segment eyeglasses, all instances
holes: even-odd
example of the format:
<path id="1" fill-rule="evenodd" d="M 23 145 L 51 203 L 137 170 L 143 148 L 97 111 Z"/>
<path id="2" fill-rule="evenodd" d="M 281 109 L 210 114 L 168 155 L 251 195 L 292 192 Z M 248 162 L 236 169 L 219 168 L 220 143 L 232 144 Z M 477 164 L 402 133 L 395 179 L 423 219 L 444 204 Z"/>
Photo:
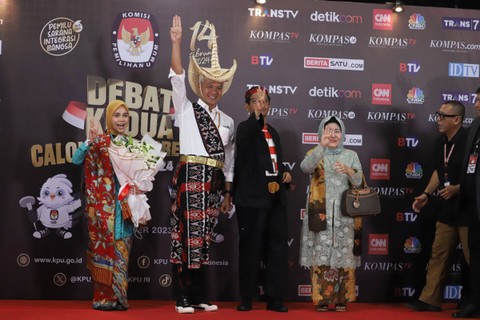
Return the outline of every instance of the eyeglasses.
<path id="1" fill-rule="evenodd" d="M 326 128 L 326 134 L 331 136 L 333 132 L 333 135 L 341 135 L 341 130 L 337 129 L 334 129 Z"/>
<path id="2" fill-rule="evenodd" d="M 444 113 L 439 112 L 435 112 L 435 120 L 438 121 L 438 120 L 443 121 L 446 117 L 449 118 L 458 117 L 459 115 L 444 114 Z"/>

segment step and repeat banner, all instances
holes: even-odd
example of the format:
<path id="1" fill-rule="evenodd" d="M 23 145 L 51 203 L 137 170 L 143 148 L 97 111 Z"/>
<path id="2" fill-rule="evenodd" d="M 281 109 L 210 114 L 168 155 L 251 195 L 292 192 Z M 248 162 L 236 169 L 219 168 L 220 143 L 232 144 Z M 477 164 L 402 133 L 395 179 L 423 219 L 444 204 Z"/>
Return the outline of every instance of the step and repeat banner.
<path id="1" fill-rule="evenodd" d="M 299 1 L 277 0 L 262 7 L 245 0 L 213 1 L 162 0 L 112 1 L 54 1 L 0 0 L 0 120 L 2 152 L 0 247 L 0 269 L 5 275 L 0 283 L 0 299 L 90 299 L 92 286 L 85 255 L 86 239 L 82 191 L 82 168 L 71 163 L 73 153 L 85 138 L 84 121 L 87 114 L 103 121 L 104 110 L 109 101 L 123 98 L 131 109 L 130 134 L 138 138 L 148 134 L 161 143 L 167 154 L 165 165 L 156 177 L 154 188 L 148 195 L 152 218 L 149 224 L 137 230 L 131 255 L 129 297 L 133 299 L 172 299 L 170 251 L 170 209 L 169 186 L 179 154 L 178 130 L 172 125 L 171 87 L 168 77 L 171 47 L 169 32 L 173 15 L 181 15 L 183 24 L 183 62 L 187 69 L 189 56 L 193 55 L 204 65 L 210 65 L 209 38 L 215 24 L 221 65 L 228 68 L 236 59 L 238 68 L 231 88 L 221 101 L 220 108 L 233 117 L 236 124 L 247 118 L 243 100 L 243 93 L 253 85 L 267 86 L 272 98 L 269 120 L 280 134 L 285 151 L 285 165 L 291 170 L 294 180 L 289 195 L 289 271 L 287 300 L 307 302 L 310 298 L 310 274 L 298 264 L 300 233 L 309 178 L 298 167 L 305 153 L 317 143 L 317 127 L 324 117 L 336 115 L 345 122 L 347 136 L 344 145 L 358 152 L 368 183 L 380 193 L 383 211 L 379 216 L 364 219 L 361 265 L 357 269 L 357 295 L 359 301 L 404 301 L 418 293 L 430 250 L 436 204 L 430 205 L 418 216 L 411 209 L 413 198 L 423 190 L 432 172 L 432 145 L 438 135 L 434 114 L 445 100 L 457 99 L 467 106 L 466 127 L 475 115 L 473 104 L 479 81 L 480 47 L 480 11 L 408 6 L 402 14 L 393 14 L 391 6 L 333 1 Z M 217 219 L 209 269 L 210 295 L 211 300 L 238 300 L 238 239 L 235 209 Z M 449 300 L 459 299 L 462 265 L 458 255 L 450 269 L 444 297 Z M 58 216 L 58 224 L 32 223 L 32 216 L 53 213 Z M 61 187 L 67 195 L 68 202 L 60 202 L 43 191 L 52 187 Z M 73 226 L 60 222 L 68 219 L 73 216 Z M 190 100 L 196 99 L 188 88 Z"/>

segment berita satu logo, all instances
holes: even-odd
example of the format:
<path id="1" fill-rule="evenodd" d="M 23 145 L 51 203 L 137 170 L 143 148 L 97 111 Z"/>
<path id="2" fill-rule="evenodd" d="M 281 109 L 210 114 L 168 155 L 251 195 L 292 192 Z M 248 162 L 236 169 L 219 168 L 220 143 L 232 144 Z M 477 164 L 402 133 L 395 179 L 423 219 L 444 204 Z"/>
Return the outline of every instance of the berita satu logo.
<path id="1" fill-rule="evenodd" d="M 127 68 L 143 69 L 152 67 L 156 60 L 158 54 L 159 40 L 158 27 L 152 15 L 148 13 L 140 12 L 123 12 L 118 15 L 115 21 L 112 31 L 112 50 L 115 61 L 118 65 Z"/>

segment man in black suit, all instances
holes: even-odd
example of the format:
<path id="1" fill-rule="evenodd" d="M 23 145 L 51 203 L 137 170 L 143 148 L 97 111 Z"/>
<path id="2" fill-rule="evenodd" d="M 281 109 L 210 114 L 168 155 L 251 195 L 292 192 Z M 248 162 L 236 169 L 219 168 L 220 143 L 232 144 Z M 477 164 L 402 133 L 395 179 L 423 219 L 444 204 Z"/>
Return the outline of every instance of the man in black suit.
<path id="1" fill-rule="evenodd" d="M 282 163 L 282 150 L 278 134 L 274 128 L 267 123 L 267 114 L 270 107 L 270 98 L 268 93 L 263 87 L 253 87 L 245 93 L 246 110 L 251 113 L 248 119 L 239 124 L 236 134 L 236 150 L 233 188 L 239 232 L 239 278 L 241 301 L 237 308 L 238 311 L 248 311 L 252 309 L 252 300 L 258 293 L 260 261 L 263 261 L 266 267 L 265 274 L 265 293 L 268 298 L 267 309 L 278 312 L 287 312 L 288 308 L 283 304 L 287 274 L 288 245 L 286 198 L 285 192 L 291 180 L 290 172 L 285 172 Z"/>
<path id="2" fill-rule="evenodd" d="M 452 318 L 470 318 L 480 316 L 480 220 L 480 169 L 479 164 L 480 142 L 480 116 L 475 118 L 470 129 L 466 144 L 466 156 L 464 163 L 460 185 L 459 203 L 459 210 L 463 211 L 468 214 L 470 219 L 468 227 L 468 243 L 470 251 L 470 268 L 468 288 L 468 302 L 464 308 L 457 312 L 453 313 Z M 477 91 L 476 103 L 476 107 L 480 100 L 480 87 Z"/>

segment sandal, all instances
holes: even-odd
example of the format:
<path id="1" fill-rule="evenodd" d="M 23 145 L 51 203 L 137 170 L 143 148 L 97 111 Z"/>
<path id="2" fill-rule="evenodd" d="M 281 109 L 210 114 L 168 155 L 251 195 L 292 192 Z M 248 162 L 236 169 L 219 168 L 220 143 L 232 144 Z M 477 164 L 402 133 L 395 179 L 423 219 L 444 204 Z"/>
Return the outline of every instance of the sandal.
<path id="1" fill-rule="evenodd" d="M 316 311 L 324 312 L 328 311 L 328 304 L 318 304 L 316 307 Z"/>
<path id="2" fill-rule="evenodd" d="M 347 311 L 347 309 L 346 304 L 336 304 L 335 307 L 335 311 L 339 312 L 343 312 Z"/>

